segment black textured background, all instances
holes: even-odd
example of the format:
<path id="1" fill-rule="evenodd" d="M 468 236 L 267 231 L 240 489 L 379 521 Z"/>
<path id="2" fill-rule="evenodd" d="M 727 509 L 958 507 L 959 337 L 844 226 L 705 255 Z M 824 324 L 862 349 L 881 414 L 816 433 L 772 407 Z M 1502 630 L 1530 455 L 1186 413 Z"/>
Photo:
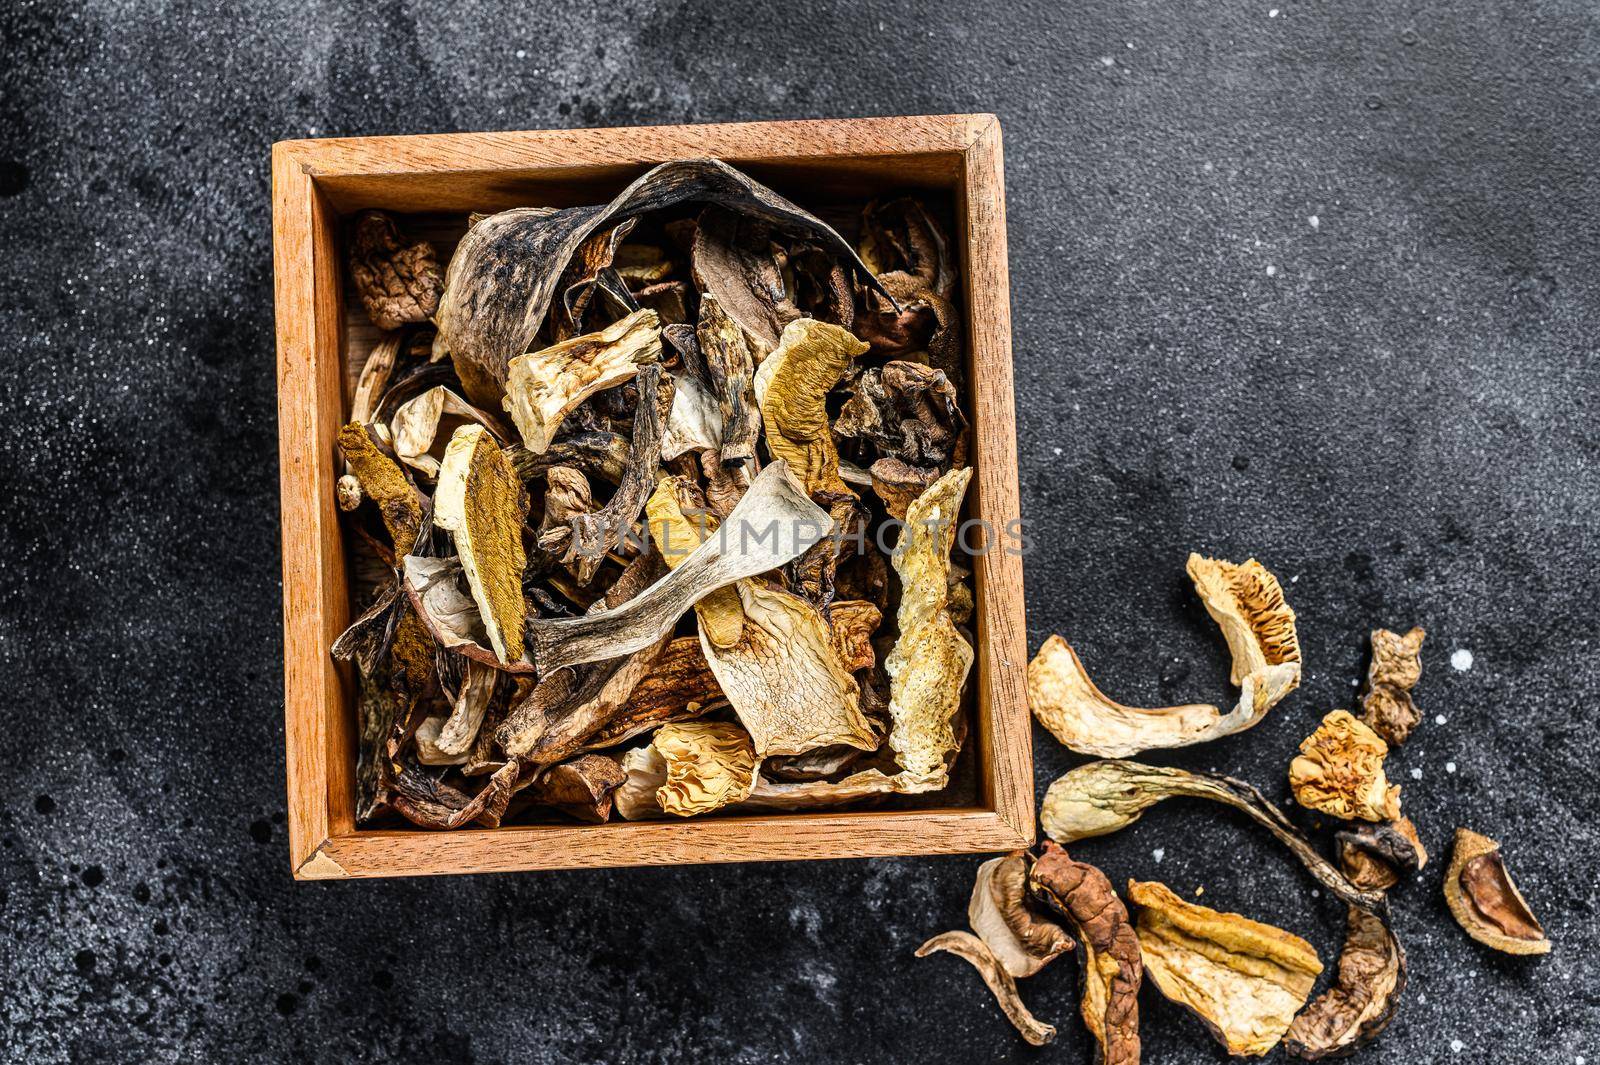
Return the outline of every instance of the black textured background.
<path id="1" fill-rule="evenodd" d="M 1600 1062 L 1595 739 L 1600 441 L 1595 424 L 1600 218 L 1600 11 L 1582 0 L 940 4 L 430 3 L 261 2 L 218 19 L 210 2 L 0 3 L 0 500 L 0 661 L 6 689 L 0 781 L 0 1046 L 9 1062 L 584 1062 L 1089 1060 L 1068 960 L 1023 987 L 1063 1036 L 1043 1052 L 1022 1046 L 962 962 L 910 957 L 925 935 L 961 924 L 975 859 L 899 860 L 330 884 L 291 883 L 285 844 L 268 147 L 282 137 L 989 110 L 1005 123 L 1023 498 L 1039 547 L 1027 563 L 1031 647 L 1053 630 L 1069 635 L 1104 689 L 1127 702 L 1229 700 L 1221 646 L 1181 573 L 1187 551 L 1261 558 L 1286 581 L 1309 663 L 1305 686 L 1255 731 L 1170 760 L 1247 776 L 1282 797 L 1286 760 L 1323 711 L 1350 703 L 1370 626 L 1427 626 L 1422 730 L 1390 763 L 1436 863 L 1395 899 L 1413 987 L 1371 1062 Z M 1120 837 L 1075 848 L 1117 880 L 1136 875 L 1304 933 L 1332 964 L 1342 914 L 1260 833 L 1229 813 L 1173 802 Z M 1479 948 L 1451 923 L 1438 892 L 1449 836 L 1462 823 L 1497 837 L 1557 947 L 1545 960 L 1506 959 Z M 1145 992 L 1147 1061 L 1220 1061 L 1199 1025 Z M 1074 761 L 1041 735 L 1040 786 Z"/>

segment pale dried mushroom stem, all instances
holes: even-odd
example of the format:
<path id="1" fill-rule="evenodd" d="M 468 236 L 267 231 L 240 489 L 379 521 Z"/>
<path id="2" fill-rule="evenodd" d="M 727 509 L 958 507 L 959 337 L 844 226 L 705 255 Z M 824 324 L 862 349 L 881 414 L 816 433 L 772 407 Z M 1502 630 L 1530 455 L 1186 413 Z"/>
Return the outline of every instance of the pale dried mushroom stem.
<path id="1" fill-rule="evenodd" d="M 1137 931 L 1144 969 L 1165 997 L 1194 1013 L 1231 1055 L 1260 1056 L 1277 1044 L 1307 1000 L 1323 967 L 1313 947 L 1300 937 L 1235 913 L 1221 912 L 1185 901 L 1162 884 L 1128 881 L 1127 897 L 1137 910 Z"/>
<path id="2" fill-rule="evenodd" d="M 1496 841 L 1461 827 L 1456 831 L 1451 861 L 1444 880 L 1444 893 L 1451 912 L 1459 925 L 1475 940 L 1498 951 L 1516 955 L 1535 955 L 1548 953 L 1552 945 L 1506 869 L 1500 847 Z"/>
<path id="3" fill-rule="evenodd" d="M 1140 1054 L 1138 995 L 1144 973 L 1139 943 L 1126 909 L 1103 873 L 1094 866 L 1072 860 L 1065 850 L 1048 840 L 1029 872 L 1029 889 L 1033 896 L 1066 918 L 1079 941 L 1082 977 L 1080 1012 L 1097 1045 L 1096 1061 L 1103 1065 L 1138 1065 Z"/>
<path id="4" fill-rule="evenodd" d="M 662 477 L 645 506 L 650 536 L 669 568 L 675 568 L 717 528 L 719 521 L 706 510 L 703 498 L 696 499 L 699 490 L 693 482 L 681 477 Z M 730 648 L 738 642 L 743 629 L 744 613 L 737 591 L 732 587 L 715 590 L 696 602 L 694 608 L 702 630 L 716 648 Z"/>
<path id="5" fill-rule="evenodd" d="M 1328 713 L 1316 731 L 1300 744 L 1300 753 L 1289 765 L 1289 780 L 1295 799 L 1303 806 L 1344 820 L 1391 821 L 1400 817 L 1400 786 L 1388 784 L 1382 765 L 1389 749 L 1381 737 L 1343 709 Z"/>
<path id="6" fill-rule="evenodd" d="M 508 663 L 523 657 L 526 605 L 521 588 L 526 559 L 521 533 L 530 507 L 527 493 L 500 448 L 481 425 L 471 424 L 458 428 L 447 447 L 434 497 L 434 524 L 451 533 L 490 643 L 499 663 Z"/>
<path id="7" fill-rule="evenodd" d="M 1029 905 L 1027 894 L 1028 859 L 1023 850 L 984 862 L 978 869 L 968 909 L 969 924 L 1013 978 L 1024 978 L 1035 974 L 1061 954 L 1072 948 L 1072 938 L 1061 926 L 1037 913 Z"/>
<path id="8" fill-rule="evenodd" d="M 1363 712 L 1362 720 L 1390 744 L 1402 745 L 1420 721 L 1420 713 L 1410 694 L 1419 680 L 1422 669 L 1420 657 L 1421 647 L 1426 634 L 1422 628 L 1414 627 L 1403 636 L 1385 629 L 1375 629 L 1370 634 L 1372 655 L 1367 678 L 1361 697 Z"/>
<path id="9" fill-rule="evenodd" d="M 1013 977 L 984 941 L 965 931 L 950 931 L 929 939 L 916 952 L 916 957 L 921 958 L 940 952 L 950 953 L 967 961 L 978 971 L 1009 1021 L 1030 1045 L 1043 1046 L 1054 1040 L 1056 1033 L 1055 1027 L 1036 1019 L 1021 1000 Z"/>
<path id="10" fill-rule="evenodd" d="M 754 783 L 756 753 L 749 734 L 737 725 L 731 723 L 698 721 L 665 725 L 656 731 L 652 743 L 665 761 L 666 777 L 655 796 L 662 811 L 674 816 L 685 817 L 704 813 L 742 801 L 749 795 Z"/>
<path id="11" fill-rule="evenodd" d="M 657 361 L 661 353 L 660 321 L 654 311 L 640 310 L 603 328 L 509 360 L 504 409 L 510 413 L 527 449 L 537 455 L 547 450 L 565 417 L 590 396 L 634 378 L 640 364 Z"/>

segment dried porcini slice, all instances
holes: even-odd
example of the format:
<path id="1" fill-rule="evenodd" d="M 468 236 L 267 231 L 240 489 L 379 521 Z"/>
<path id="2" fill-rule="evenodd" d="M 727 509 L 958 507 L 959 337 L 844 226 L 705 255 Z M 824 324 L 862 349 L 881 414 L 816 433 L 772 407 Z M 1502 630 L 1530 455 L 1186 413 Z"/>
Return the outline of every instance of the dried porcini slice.
<path id="1" fill-rule="evenodd" d="M 1412 698 L 1411 691 L 1420 679 L 1421 671 L 1420 651 L 1426 632 L 1420 627 L 1414 627 L 1404 635 L 1380 628 L 1370 633 L 1372 655 L 1367 678 L 1361 696 L 1363 712 L 1361 720 L 1391 745 L 1402 745 L 1420 721 L 1420 713 Z"/>
<path id="2" fill-rule="evenodd" d="M 983 863 L 978 869 L 968 909 L 968 923 L 989 948 L 1009 975 L 1019 979 L 1034 975 L 1061 954 L 1071 949 L 1072 939 L 1059 925 L 1035 912 L 1029 904 L 1027 891 L 1028 859 L 1025 851 L 1016 851 Z"/>
<path id="3" fill-rule="evenodd" d="M 950 553 L 954 543 L 962 500 L 972 473 L 971 467 L 954 470 L 940 478 L 907 509 L 906 523 L 892 559 L 903 588 L 897 615 L 899 635 L 884 664 L 891 681 L 889 746 L 906 774 L 936 790 L 944 786 L 949 766 L 959 746 L 953 726 L 966 677 L 973 660 L 973 649 L 956 628 L 949 611 Z"/>
<path id="4" fill-rule="evenodd" d="M 697 487 L 685 478 L 666 477 L 658 481 L 654 492 L 645 505 L 652 539 L 669 568 L 676 568 L 715 528 L 717 523 L 705 510 L 703 499 L 696 499 Z M 720 648 L 731 647 L 738 642 L 744 623 L 744 612 L 737 592 L 730 587 L 713 591 L 695 603 L 694 607 L 703 632 L 713 645 Z M 685 502 L 694 518 L 685 514 Z"/>
<path id="5" fill-rule="evenodd" d="M 501 672 L 492 667 L 468 658 L 463 663 L 462 679 L 448 718 L 442 720 L 434 744 L 439 754 L 445 757 L 464 759 L 477 735 L 494 694 Z"/>
<path id="6" fill-rule="evenodd" d="M 698 636 L 686 636 L 673 639 L 655 656 L 649 669 L 634 688 L 623 708 L 587 739 L 586 746 L 598 749 L 617 745 L 667 723 L 696 718 L 706 713 L 721 695 L 721 690 L 704 657 Z"/>
<path id="7" fill-rule="evenodd" d="M 381 329 L 392 330 L 407 324 L 427 321 L 436 313 L 443 288 L 443 281 L 436 253 L 427 241 L 405 244 L 395 220 L 380 211 L 367 211 L 358 216 L 352 231 L 350 265 L 357 295 L 373 324 Z"/>
<path id="8" fill-rule="evenodd" d="M 441 385 L 433 387 L 401 404 L 390 419 L 390 431 L 396 456 L 403 463 L 433 478 L 437 478 L 440 464 L 431 454 L 442 420 L 447 417 L 466 419 L 478 423 L 491 432 L 500 443 L 509 443 L 504 430 L 491 415 L 472 406 L 447 387 Z"/>
<path id="9" fill-rule="evenodd" d="M 745 333 L 724 311 L 719 301 L 709 293 L 701 299 L 696 339 L 706 370 L 708 381 L 716 395 L 723 425 L 719 455 L 722 466 L 737 468 L 756 461 L 756 445 L 761 429 L 760 414 L 753 389 L 755 370 L 754 358 Z"/>
<path id="10" fill-rule="evenodd" d="M 374 501 L 391 538 L 397 558 L 410 552 L 421 526 L 423 509 L 417 492 L 396 462 L 379 450 L 365 425 L 352 422 L 341 429 L 338 439 L 339 447 L 366 497 Z"/>
<path id="11" fill-rule="evenodd" d="M 915 956 L 921 958 L 940 952 L 950 953 L 969 962 L 980 974 L 1007 1018 L 1030 1045 L 1041 1046 L 1049 1044 L 1056 1037 L 1056 1028 L 1035 1018 L 1020 998 L 1014 978 L 984 940 L 967 932 L 958 930 L 940 934 L 929 939 L 918 948 Z"/>
<path id="12" fill-rule="evenodd" d="M 613 802 L 613 793 L 626 780 L 626 775 L 617 759 L 597 754 L 584 754 L 570 761 L 551 766 L 532 780 L 520 794 L 533 804 L 552 807 L 581 821 L 600 823 L 609 819 Z"/>
<path id="13" fill-rule="evenodd" d="M 854 357 L 868 351 L 867 346 L 839 326 L 804 318 L 789 323 L 755 375 L 754 390 L 772 457 L 786 461 L 813 497 L 850 498 L 854 495 L 839 476 L 839 457 L 832 435 L 825 403 L 827 395 L 844 374 Z"/>
<path id="14" fill-rule="evenodd" d="M 741 801 L 748 796 L 754 783 L 756 754 L 750 735 L 737 725 L 723 722 L 696 721 L 664 725 L 655 732 L 652 743 L 666 764 L 666 779 L 657 792 L 656 801 L 661 810 L 674 816 L 685 817 L 708 812 Z"/>
<path id="15" fill-rule="evenodd" d="M 500 663 L 509 663 L 523 657 L 526 607 L 522 592 L 522 577 L 526 562 L 521 531 L 529 509 L 528 494 L 501 450 L 481 425 L 469 424 L 457 429 L 446 450 L 434 499 L 433 523 L 451 533 L 490 645 Z"/>
<path id="16" fill-rule="evenodd" d="M 1323 967 L 1313 947 L 1304 939 L 1270 925 L 1187 902 L 1164 885 L 1129 880 L 1126 896 L 1137 912 L 1137 932 L 1145 972 L 1165 997 L 1193 1012 L 1231 1055 L 1260 1056 L 1277 1044 L 1307 1000 Z"/>
<path id="17" fill-rule="evenodd" d="M 366 359 L 352 399 L 349 424 L 366 425 L 375 412 L 378 401 L 392 372 L 401 346 L 402 334 L 397 331 L 386 334 L 376 343 Z M 341 511 L 354 511 L 363 499 L 360 483 L 347 465 L 347 471 L 336 484 L 336 498 Z"/>
<path id="18" fill-rule="evenodd" d="M 1536 955 L 1550 952 L 1551 943 L 1506 869 L 1499 844 L 1494 840 L 1461 827 L 1455 834 L 1451 861 L 1444 880 L 1444 892 L 1447 903 L 1458 924 L 1475 940 L 1498 951 L 1516 955 Z"/>
<path id="19" fill-rule="evenodd" d="M 884 204 L 870 203 L 863 213 L 860 251 L 899 306 L 868 296 L 857 327 L 880 353 L 913 355 L 924 352 L 935 366 L 958 377 L 960 373 L 960 320 L 952 301 L 955 295 L 955 276 L 948 241 L 939 226 L 917 200 L 905 196 Z"/>
<path id="20" fill-rule="evenodd" d="M 640 310 L 603 328 L 509 360 L 504 409 L 509 411 L 527 449 L 536 455 L 545 451 L 553 440 L 564 418 L 589 396 L 633 379 L 640 365 L 658 360 L 661 353 L 660 321 L 654 311 Z"/>
<path id="21" fill-rule="evenodd" d="M 1298 685 L 1301 656 L 1293 610 L 1287 605 L 1279 580 L 1254 558 L 1240 564 L 1211 559 L 1192 552 L 1186 568 L 1207 611 L 1221 629 L 1232 658 L 1232 684 L 1242 686 L 1246 677 L 1267 667 L 1292 663 L 1296 666 L 1294 687 Z"/>
<path id="22" fill-rule="evenodd" d="M 1343 1057 L 1370 1043 L 1386 1028 L 1395 1015 L 1407 978 L 1405 954 L 1384 917 L 1350 906 L 1347 915 L 1347 929 L 1334 984 L 1302 1011 L 1282 1038 L 1286 1053 L 1307 1060 Z"/>
<path id="23" fill-rule="evenodd" d="M 1138 992 L 1144 976 L 1140 945 L 1126 909 L 1104 874 L 1094 866 L 1072 860 L 1063 848 L 1048 840 L 1028 874 L 1029 893 L 1067 919 L 1080 943 L 1083 988 L 1080 1009 L 1085 1023 L 1097 1044 L 1097 1061 L 1103 1065 L 1138 1065 L 1141 1049 L 1139 1033 Z"/>
<path id="24" fill-rule="evenodd" d="M 1301 753 L 1290 763 L 1289 778 L 1294 797 L 1302 806 L 1346 820 L 1391 821 L 1400 817 L 1399 797 L 1400 787 L 1389 785 L 1382 765 L 1389 749 L 1380 736 L 1342 709 L 1328 713 L 1317 730 L 1299 745 Z"/>
<path id="25" fill-rule="evenodd" d="M 525 627 L 533 644 L 533 661 L 544 673 L 564 666 L 607 659 L 635 651 L 658 641 L 694 603 L 714 590 L 773 569 L 802 554 L 829 531 L 828 515 L 808 499 L 780 461 L 763 469 L 721 527 L 666 576 L 620 606 L 595 615 L 569 619 L 531 619 Z"/>
<path id="26" fill-rule="evenodd" d="M 692 254 L 694 274 L 704 293 L 717 301 L 732 320 L 767 352 L 777 345 L 780 331 L 791 321 L 801 316 L 786 286 L 781 265 L 767 226 L 713 206 L 702 213 L 695 230 Z"/>
<path id="27" fill-rule="evenodd" d="M 1412 822 L 1405 817 L 1394 821 L 1374 824 L 1354 823 L 1335 834 L 1335 846 L 1341 870 L 1352 883 L 1365 890 L 1385 890 L 1414 875 L 1427 863 L 1428 856 Z"/>
<path id="28" fill-rule="evenodd" d="M 675 377 L 676 391 L 666 425 L 660 456 L 666 462 L 688 453 L 719 452 L 723 436 L 723 416 L 718 398 L 689 373 Z"/>
<path id="29" fill-rule="evenodd" d="M 821 245 L 875 291 L 883 289 L 842 238 L 824 222 L 717 159 L 669 161 L 647 172 L 606 205 L 575 207 L 552 212 L 545 209 L 515 209 L 480 219 L 461 241 L 447 269 L 445 290 L 436 316 L 442 344 L 449 351 L 470 400 L 484 407 L 498 402 L 506 377 L 506 363 L 530 348 L 545 321 L 550 303 L 574 253 L 591 234 L 642 214 L 688 202 L 716 204 L 766 222 L 778 230 Z"/>

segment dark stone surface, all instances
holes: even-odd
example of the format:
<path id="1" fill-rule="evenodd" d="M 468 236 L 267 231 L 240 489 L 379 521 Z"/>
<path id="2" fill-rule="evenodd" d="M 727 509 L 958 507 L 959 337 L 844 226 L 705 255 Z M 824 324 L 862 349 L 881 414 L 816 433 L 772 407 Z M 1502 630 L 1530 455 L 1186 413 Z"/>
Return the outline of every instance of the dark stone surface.
<path id="1" fill-rule="evenodd" d="M 1395 899 L 1413 981 L 1399 1018 L 1366 1062 L 1600 1061 L 1594 752 L 1600 437 L 1597 427 L 1600 15 L 1586 3 L 883 4 L 563 5 L 264 3 L 218 21 L 209 3 L 0 4 L 0 350 L 4 350 L 0 626 L 7 752 L 0 812 L 0 1044 L 8 1061 L 858 1061 L 1089 1060 L 1068 961 L 1025 985 L 1026 996 L 1064 1035 L 1044 1053 L 1023 1047 L 960 961 L 910 958 L 925 935 L 960 924 L 975 859 L 907 860 L 334 884 L 291 883 L 284 833 L 268 144 L 287 137 L 991 109 L 1005 122 L 1024 506 L 1039 546 L 1027 564 L 1032 646 L 1053 630 L 1068 634 L 1103 687 L 1126 702 L 1229 699 L 1221 647 L 1181 574 L 1187 551 L 1262 558 L 1288 582 L 1309 664 L 1305 686 L 1254 732 L 1164 761 L 1245 775 L 1282 797 L 1286 760 L 1323 711 L 1350 702 L 1369 627 L 1426 625 L 1425 726 L 1391 762 L 1435 862 Z M 1265 837 L 1229 813 L 1174 802 L 1120 837 L 1075 849 L 1113 876 L 1149 878 L 1308 935 L 1331 964 L 1342 914 Z M 1558 947 L 1545 960 L 1510 960 L 1476 947 L 1450 921 L 1438 892 L 1449 835 L 1461 823 L 1496 836 Z M 1220 1061 L 1198 1024 L 1145 992 L 1147 1061 Z M 1075 760 L 1044 736 L 1036 744 L 1040 787 Z"/>

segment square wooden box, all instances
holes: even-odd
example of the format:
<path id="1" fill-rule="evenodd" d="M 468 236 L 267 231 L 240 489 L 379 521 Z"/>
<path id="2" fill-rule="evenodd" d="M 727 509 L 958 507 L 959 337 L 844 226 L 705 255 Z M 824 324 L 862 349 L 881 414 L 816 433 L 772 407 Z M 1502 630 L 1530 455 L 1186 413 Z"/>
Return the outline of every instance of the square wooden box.
<path id="1" fill-rule="evenodd" d="M 272 158 L 279 390 L 288 802 L 291 861 L 296 879 L 317 879 L 585 867 L 1002 851 L 1031 845 L 1035 835 L 1030 730 L 1024 683 L 1025 633 L 1021 560 L 997 549 L 975 558 L 975 715 L 967 744 L 976 751 L 977 804 L 929 809 L 717 817 L 668 822 L 512 826 L 447 832 L 357 829 L 354 822 L 355 684 L 350 671 L 330 657 L 329 646 L 352 619 L 346 553 L 335 502 L 335 436 L 347 412 L 351 385 L 345 366 L 353 342 L 345 314 L 340 219 L 367 207 L 402 213 L 491 211 L 516 206 L 600 203 L 652 165 L 676 158 L 714 156 L 740 167 L 804 205 L 870 197 L 906 186 L 945 191 L 953 202 L 965 302 L 974 474 L 966 510 L 998 530 L 1019 515 L 1000 125 L 993 115 L 946 116 L 290 141 L 274 144 Z"/>

